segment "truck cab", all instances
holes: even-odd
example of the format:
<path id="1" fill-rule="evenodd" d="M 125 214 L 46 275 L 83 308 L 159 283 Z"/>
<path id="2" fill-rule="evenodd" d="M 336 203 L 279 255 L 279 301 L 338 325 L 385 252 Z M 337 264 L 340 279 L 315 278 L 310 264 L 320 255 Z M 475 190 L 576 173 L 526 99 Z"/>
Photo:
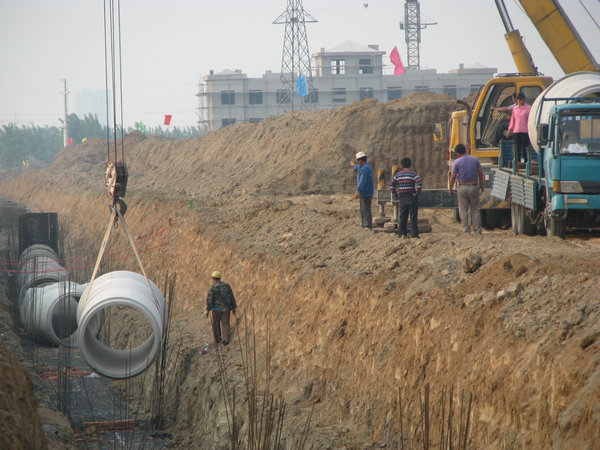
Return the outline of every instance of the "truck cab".
<path id="1" fill-rule="evenodd" d="M 545 205 L 544 219 L 551 235 L 564 235 L 565 226 L 585 228 L 594 228 L 600 226 L 600 99 L 574 99 L 566 103 L 552 106 L 548 118 L 548 124 L 542 124 L 538 140 L 543 156 L 543 168 L 540 181 L 543 187 L 542 193 Z"/>

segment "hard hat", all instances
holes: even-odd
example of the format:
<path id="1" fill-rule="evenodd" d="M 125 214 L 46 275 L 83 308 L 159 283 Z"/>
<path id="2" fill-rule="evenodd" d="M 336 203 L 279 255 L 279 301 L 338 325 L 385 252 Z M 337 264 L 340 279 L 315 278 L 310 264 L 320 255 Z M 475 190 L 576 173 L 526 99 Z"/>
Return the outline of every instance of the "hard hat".
<path id="1" fill-rule="evenodd" d="M 356 156 L 356 160 L 357 159 L 363 158 L 367 156 L 364 152 L 361 151 L 361 152 L 356 153 L 355 158 Z"/>
<path id="2" fill-rule="evenodd" d="M 221 279 L 221 272 L 219 271 L 214 271 L 211 276 L 213 278 L 217 279 Z"/>

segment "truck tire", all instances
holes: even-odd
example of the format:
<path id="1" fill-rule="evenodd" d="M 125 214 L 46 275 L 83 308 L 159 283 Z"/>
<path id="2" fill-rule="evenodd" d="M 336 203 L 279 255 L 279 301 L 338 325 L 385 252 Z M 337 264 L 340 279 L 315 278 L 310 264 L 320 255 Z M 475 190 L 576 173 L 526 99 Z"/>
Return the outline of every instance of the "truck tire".
<path id="1" fill-rule="evenodd" d="M 527 208 L 519 204 L 521 211 L 521 233 L 530 236 L 536 235 L 536 229 L 534 225 L 531 221 L 528 212 Z"/>
<path id="2" fill-rule="evenodd" d="M 557 236 L 563 239 L 565 238 L 566 225 L 566 221 L 558 219 L 558 214 L 548 214 L 548 217 L 546 227 L 547 236 L 550 237 Z"/>

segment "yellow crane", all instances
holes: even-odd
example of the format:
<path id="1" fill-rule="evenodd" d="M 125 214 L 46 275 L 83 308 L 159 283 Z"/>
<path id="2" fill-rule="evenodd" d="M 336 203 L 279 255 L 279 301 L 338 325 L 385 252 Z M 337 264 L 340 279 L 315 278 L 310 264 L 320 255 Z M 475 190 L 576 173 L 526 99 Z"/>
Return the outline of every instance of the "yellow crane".
<path id="1" fill-rule="evenodd" d="M 482 219 L 490 225 L 494 225 L 495 210 L 502 209 L 508 210 L 507 202 L 492 201 L 490 177 L 491 168 L 497 165 L 502 137 L 502 131 L 507 127 L 510 116 L 509 112 L 497 111 L 514 103 L 514 95 L 519 92 L 524 92 L 527 104 L 532 104 L 539 94 L 553 82 L 552 78 L 543 76 L 539 73 L 528 50 L 525 46 L 519 31 L 514 29 L 503 0 L 494 0 L 506 30 L 505 37 L 517 69 L 516 73 L 500 74 L 487 82 L 480 90 L 472 105 L 464 104 L 466 109 L 452 113 L 448 126 L 448 162 L 450 168 L 454 158 L 453 150 L 458 143 L 464 144 L 472 155 L 481 159 L 486 175 L 485 190 L 481 197 Z M 557 0 L 519 0 L 520 4 L 559 64 L 566 74 L 580 71 L 599 70 L 599 66 Z"/>

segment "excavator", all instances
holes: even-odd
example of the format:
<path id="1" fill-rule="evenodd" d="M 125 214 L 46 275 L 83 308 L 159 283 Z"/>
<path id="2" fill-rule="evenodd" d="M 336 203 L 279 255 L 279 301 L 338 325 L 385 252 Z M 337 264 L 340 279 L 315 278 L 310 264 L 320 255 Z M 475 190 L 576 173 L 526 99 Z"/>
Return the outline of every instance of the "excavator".
<path id="1" fill-rule="evenodd" d="M 454 159 L 453 148 L 460 143 L 464 144 L 470 153 L 481 160 L 485 176 L 484 191 L 480 197 L 480 202 L 483 224 L 489 228 L 498 226 L 501 220 L 510 215 L 510 201 L 499 201 L 491 195 L 491 187 L 492 167 L 496 167 L 503 148 L 502 131 L 507 128 L 511 113 L 502 110 L 514 103 L 514 96 L 519 92 L 524 92 L 527 104 L 532 104 L 539 94 L 553 82 L 552 78 L 540 74 L 518 31 L 513 26 L 503 0 L 494 0 L 506 31 L 505 38 L 516 65 L 517 73 L 501 74 L 490 80 L 480 89 L 472 106 L 459 100 L 467 108 L 452 113 L 448 125 L 447 135 L 448 139 L 447 159 L 450 169 Z M 581 71 L 600 71 L 599 66 L 563 10 L 557 0 L 518 0 L 521 6 L 558 62 L 565 74 Z M 513 147 L 507 146 L 511 153 Z"/>

